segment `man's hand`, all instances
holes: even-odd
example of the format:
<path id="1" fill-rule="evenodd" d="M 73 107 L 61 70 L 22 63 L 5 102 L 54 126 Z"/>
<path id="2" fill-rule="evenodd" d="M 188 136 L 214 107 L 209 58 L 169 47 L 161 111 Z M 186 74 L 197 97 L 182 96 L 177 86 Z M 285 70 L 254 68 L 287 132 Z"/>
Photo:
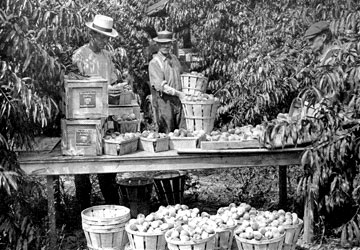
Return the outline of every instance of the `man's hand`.
<path id="1" fill-rule="evenodd" d="M 179 98 L 181 100 L 182 100 L 186 97 L 190 95 L 189 94 L 179 91 L 177 91 L 176 94 Z"/>

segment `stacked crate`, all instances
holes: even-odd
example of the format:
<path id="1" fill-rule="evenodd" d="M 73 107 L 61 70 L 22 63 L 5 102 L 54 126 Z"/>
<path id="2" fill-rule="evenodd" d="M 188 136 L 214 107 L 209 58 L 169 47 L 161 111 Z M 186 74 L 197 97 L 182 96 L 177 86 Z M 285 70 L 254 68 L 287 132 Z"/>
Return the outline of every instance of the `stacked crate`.
<path id="1" fill-rule="evenodd" d="M 62 140 L 61 150 L 63 155 L 102 155 L 102 139 L 104 135 L 104 127 L 105 121 L 108 116 L 108 84 L 107 80 L 97 76 L 92 76 L 92 77 L 81 79 L 72 79 L 65 76 L 65 88 L 64 99 L 65 119 L 61 120 Z"/>
<path id="2" fill-rule="evenodd" d="M 215 99 L 212 95 L 208 95 L 205 93 L 208 85 L 208 78 L 203 75 L 203 74 L 195 72 L 181 74 L 182 92 L 195 96 L 195 98 L 191 96 L 185 98 L 181 100 L 185 118 L 186 124 L 187 129 L 191 131 L 203 131 L 206 133 L 210 133 L 213 129 L 217 111 L 220 103 L 216 97 Z"/>
<path id="3" fill-rule="evenodd" d="M 127 84 L 127 87 L 121 88 L 121 91 L 112 91 L 114 90 L 109 91 L 109 104 L 108 111 L 109 119 L 107 125 L 107 130 L 112 130 L 112 128 L 114 132 L 124 133 L 131 132 L 138 132 L 140 129 L 140 106 L 134 98 L 134 94 Z"/>

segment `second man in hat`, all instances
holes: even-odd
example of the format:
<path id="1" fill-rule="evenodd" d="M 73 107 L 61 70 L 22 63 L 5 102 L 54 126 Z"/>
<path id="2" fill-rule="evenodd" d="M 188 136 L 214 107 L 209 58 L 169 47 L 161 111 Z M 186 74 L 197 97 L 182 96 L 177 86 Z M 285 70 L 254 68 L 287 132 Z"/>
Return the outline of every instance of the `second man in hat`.
<path id="1" fill-rule="evenodd" d="M 162 30 L 154 40 L 158 44 L 159 50 L 157 54 L 155 54 L 149 64 L 149 71 L 150 85 L 155 118 L 159 132 L 164 133 L 168 133 L 180 128 L 186 128 L 182 107 L 180 99 L 184 97 L 185 93 L 182 92 L 181 79 L 181 75 L 183 69 L 179 61 L 175 55 L 170 52 L 174 41 L 172 32 Z"/>

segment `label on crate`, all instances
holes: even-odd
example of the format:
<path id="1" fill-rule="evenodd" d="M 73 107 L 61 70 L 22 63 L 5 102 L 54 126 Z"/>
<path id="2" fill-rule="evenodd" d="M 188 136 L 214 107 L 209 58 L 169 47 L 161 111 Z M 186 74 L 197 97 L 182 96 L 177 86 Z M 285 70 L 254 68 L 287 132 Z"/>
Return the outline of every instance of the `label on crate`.
<path id="1" fill-rule="evenodd" d="M 85 92 L 80 92 L 79 95 L 80 108 L 95 108 L 96 106 L 96 91 L 87 91 Z"/>
<path id="2" fill-rule="evenodd" d="M 76 146 L 91 146 L 92 144 L 92 135 L 94 132 L 94 130 L 92 129 L 78 129 L 80 130 L 76 130 L 75 138 L 76 142 Z"/>

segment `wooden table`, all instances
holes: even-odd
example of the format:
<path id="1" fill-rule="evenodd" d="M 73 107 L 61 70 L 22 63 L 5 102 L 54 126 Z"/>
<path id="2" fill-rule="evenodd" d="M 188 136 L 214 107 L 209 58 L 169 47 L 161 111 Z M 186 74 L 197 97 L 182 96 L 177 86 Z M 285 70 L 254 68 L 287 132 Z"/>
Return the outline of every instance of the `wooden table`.
<path id="1" fill-rule="evenodd" d="M 301 154 L 304 148 L 295 148 L 271 150 L 261 149 L 208 150 L 194 149 L 190 150 L 168 151 L 156 153 L 141 151 L 121 156 L 62 156 L 59 150 L 43 153 L 23 153 L 19 155 L 20 166 L 28 175 L 41 175 L 47 177 L 48 207 L 50 231 L 50 249 L 55 249 L 56 243 L 56 228 L 53 184 L 54 178 L 59 175 L 89 174 L 106 173 L 172 170 L 217 169 L 221 169 L 237 167 L 279 166 L 279 189 L 280 201 L 286 199 L 286 166 L 291 165 L 299 165 Z"/>

